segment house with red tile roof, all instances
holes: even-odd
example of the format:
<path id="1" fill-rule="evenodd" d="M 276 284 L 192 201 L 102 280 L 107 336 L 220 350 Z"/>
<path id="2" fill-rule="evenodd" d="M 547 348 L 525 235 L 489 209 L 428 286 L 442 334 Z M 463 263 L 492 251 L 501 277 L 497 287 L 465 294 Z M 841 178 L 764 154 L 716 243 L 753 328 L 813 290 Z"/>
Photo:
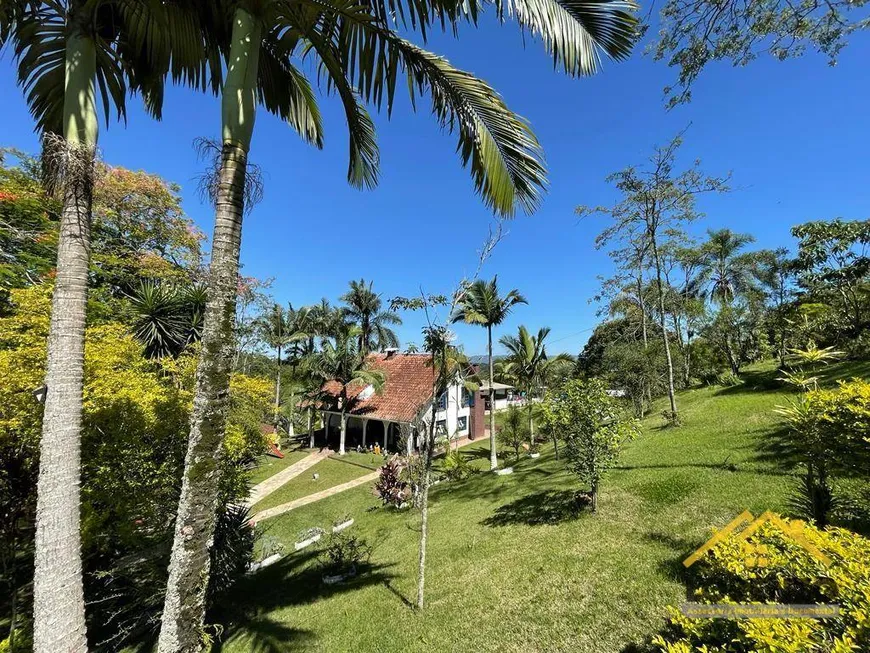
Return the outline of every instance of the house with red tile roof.
<path id="1" fill-rule="evenodd" d="M 403 431 L 410 435 L 406 444 L 408 450 L 416 448 L 418 443 L 417 425 L 430 420 L 433 398 L 433 372 L 430 353 L 400 353 L 396 350 L 370 354 L 366 364 L 383 373 L 385 380 L 379 393 L 371 385 L 351 384 L 348 388 L 347 428 L 345 442 L 345 448 L 366 447 L 377 444 L 388 451 L 398 450 Z M 457 378 L 444 394 L 436 399 L 436 433 L 453 439 L 482 436 L 484 427 L 483 404 L 479 391 L 471 393 Z M 336 380 L 323 385 L 320 405 L 327 443 L 338 442 L 341 428 L 340 385 Z"/>

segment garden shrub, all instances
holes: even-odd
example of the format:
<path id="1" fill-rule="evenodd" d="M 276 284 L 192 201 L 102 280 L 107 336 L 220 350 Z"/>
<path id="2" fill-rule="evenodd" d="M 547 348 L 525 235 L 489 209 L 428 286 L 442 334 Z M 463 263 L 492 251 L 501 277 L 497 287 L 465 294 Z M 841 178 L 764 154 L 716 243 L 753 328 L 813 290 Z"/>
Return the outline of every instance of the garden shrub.
<path id="1" fill-rule="evenodd" d="M 403 466 L 398 457 L 394 457 L 382 466 L 375 487 L 375 492 L 384 505 L 399 507 L 408 502 L 411 497 L 411 488 L 409 483 L 405 480 Z"/>
<path id="2" fill-rule="evenodd" d="M 692 600 L 699 603 L 738 603 L 835 604 L 840 606 L 839 617 L 826 619 L 698 619 L 686 617 L 677 608 L 669 607 L 669 621 L 664 631 L 654 639 L 654 644 L 664 653 L 686 653 L 693 651 L 740 653 L 754 651 L 773 653 L 811 652 L 838 653 L 870 650 L 870 540 L 844 529 L 834 528 L 823 530 L 804 524 L 802 531 L 805 538 L 830 560 L 825 561 L 818 558 L 774 524 L 769 522 L 745 539 L 732 535 L 708 552 L 694 567 Z M 782 519 L 785 524 L 803 524 Z M 759 564 L 759 556 L 763 556 L 764 564 Z"/>
<path id="3" fill-rule="evenodd" d="M 369 562 L 372 550 L 370 546 L 365 539 L 359 536 L 347 534 L 343 531 L 338 533 L 333 533 L 325 541 L 320 552 L 320 559 L 323 574 L 328 576 L 350 574 L 355 574 L 362 570 Z"/>
<path id="4" fill-rule="evenodd" d="M 457 450 L 451 450 L 445 454 L 442 467 L 445 477 L 449 480 L 462 480 L 470 476 L 474 469 L 463 454 Z"/>

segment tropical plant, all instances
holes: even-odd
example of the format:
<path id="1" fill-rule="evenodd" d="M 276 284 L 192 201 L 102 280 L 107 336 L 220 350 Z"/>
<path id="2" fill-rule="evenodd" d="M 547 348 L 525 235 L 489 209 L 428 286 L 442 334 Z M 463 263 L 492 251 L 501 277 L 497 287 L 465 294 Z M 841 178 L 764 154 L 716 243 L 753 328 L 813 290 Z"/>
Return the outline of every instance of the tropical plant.
<path id="1" fill-rule="evenodd" d="M 166 3 L 97 2 L 92 0 L 48 1 L 15 0 L 4 3 L 0 15 L 0 46 L 9 43 L 19 63 L 18 77 L 43 140 L 45 165 L 58 177 L 62 203 L 56 277 L 45 384 L 47 388 L 41 444 L 43 452 L 52 452 L 41 457 L 38 493 L 34 587 L 34 650 L 38 653 L 60 650 L 85 651 L 87 647 L 84 601 L 81 576 L 79 489 L 84 334 L 98 122 L 97 87 L 107 119 L 113 106 L 121 117 L 125 114 L 127 89 L 144 94 L 146 111 L 159 118 L 162 101 L 162 84 L 171 64 L 175 78 L 196 84 L 203 64 L 201 49 L 173 50 L 166 32 L 156 29 L 156 21 L 165 19 L 168 12 L 175 20 L 184 10 Z M 184 36 L 195 43 L 200 35 L 187 32 Z"/>
<path id="2" fill-rule="evenodd" d="M 469 476 L 474 470 L 466 457 L 457 448 L 446 452 L 443 459 L 442 467 L 444 474 L 448 480 L 463 480 Z"/>
<path id="3" fill-rule="evenodd" d="M 524 416 L 520 408 L 516 406 L 510 406 L 507 411 L 503 414 L 503 420 L 500 428 L 498 432 L 498 439 L 502 446 L 513 450 L 515 455 L 515 460 L 519 460 L 521 446 L 530 440 L 530 429 L 528 425 L 524 420 Z"/>
<path id="4" fill-rule="evenodd" d="M 378 479 L 375 484 L 375 492 L 384 504 L 397 508 L 407 504 L 411 497 L 411 489 L 408 482 L 404 477 L 404 467 L 399 458 L 395 456 L 380 467 Z"/>
<path id="5" fill-rule="evenodd" d="M 134 316 L 133 331 L 135 336 L 144 346 L 146 355 L 150 358 L 161 358 L 167 356 L 177 356 L 189 345 L 201 338 L 202 320 L 206 299 L 206 287 L 200 284 L 183 287 L 173 284 L 147 280 L 141 282 L 129 297 L 131 307 Z"/>
<path id="6" fill-rule="evenodd" d="M 325 342 L 322 350 L 314 355 L 311 362 L 313 375 L 325 386 L 333 383 L 339 386 L 337 397 L 332 395 L 329 388 L 325 388 L 328 394 L 326 401 L 337 401 L 337 407 L 341 415 L 341 425 L 339 454 L 344 456 L 347 424 L 347 414 L 352 402 L 348 392 L 350 384 L 371 385 L 376 392 L 381 392 L 385 379 L 383 372 L 369 367 L 365 355 L 358 349 L 359 328 L 346 323 L 342 332 L 335 335 L 333 339 Z"/>
<path id="7" fill-rule="evenodd" d="M 534 406 L 533 399 L 541 394 L 546 385 L 548 374 L 556 372 L 558 367 L 573 361 L 568 354 L 560 354 L 550 360 L 547 355 L 545 341 L 550 332 L 550 327 L 542 327 L 536 335 L 532 335 L 525 326 L 520 325 L 516 336 L 506 334 L 498 341 L 509 352 L 502 371 L 526 393 L 529 440 L 534 441 Z"/>
<path id="8" fill-rule="evenodd" d="M 489 281 L 477 280 L 462 290 L 460 301 L 451 318 L 453 322 L 462 322 L 484 326 L 487 330 L 487 352 L 489 385 L 491 396 L 494 380 L 494 364 L 492 346 L 492 329 L 504 321 L 516 305 L 529 303 L 516 289 L 510 290 L 506 295 L 500 296 L 496 277 Z M 490 410 L 489 424 L 490 438 L 490 467 L 493 471 L 498 467 L 496 437 L 494 403 Z"/>
<path id="9" fill-rule="evenodd" d="M 360 331 L 358 347 L 365 355 L 374 350 L 382 350 L 386 348 L 395 348 L 399 346 L 399 339 L 389 325 L 401 325 L 402 321 L 396 312 L 383 309 L 381 296 L 372 290 L 373 281 L 366 284 L 364 278 L 357 281 L 353 279 L 350 283 L 350 290 L 339 298 L 345 303 L 344 312 L 345 318 L 358 326 Z"/>
<path id="10" fill-rule="evenodd" d="M 226 392 L 230 367 L 224 343 L 231 341 L 242 224 L 247 192 L 258 187 L 248 181 L 248 156 L 258 103 L 289 122 L 309 144 L 322 145 L 321 119 L 313 91 L 294 61 L 304 59 L 314 63 L 328 89 L 336 91 L 345 109 L 350 139 L 349 182 L 358 187 L 373 187 L 377 181 L 379 159 L 373 124 L 362 101 L 391 110 L 401 73 L 405 74 L 412 107 L 420 95 L 429 92 L 435 117 L 444 128 L 458 135 L 461 162 L 469 167 L 476 190 L 497 214 L 512 215 L 518 207 L 530 213 L 537 205 L 545 179 L 538 143 L 525 121 L 510 110 L 490 86 L 399 36 L 392 25 L 419 30 L 424 37 L 431 25 L 451 26 L 477 16 L 478 7 L 455 4 L 351 5 L 346 2 L 233 2 L 223 11 L 211 12 L 211 3 L 203 5 L 210 17 L 232 16 L 230 24 L 219 24 L 211 31 L 228 66 L 222 92 L 222 139 L 219 159 L 208 187 L 214 192 L 216 212 L 210 273 L 211 293 L 206 312 L 188 461 L 216 460 L 223 435 L 222 405 Z M 158 648 L 161 653 L 198 646 L 203 620 L 203 577 L 208 575 L 207 549 L 214 522 L 212 499 L 217 481 L 215 475 L 187 468 L 180 502 L 164 618 Z M 564 6 L 555 0 L 546 0 L 548 11 L 524 0 L 520 3 L 496 3 L 499 17 L 510 15 L 542 38 L 553 55 L 570 75 L 592 74 L 599 68 L 601 51 L 619 59 L 629 54 L 637 33 L 632 7 L 619 0 L 595 0 L 590 4 Z"/>

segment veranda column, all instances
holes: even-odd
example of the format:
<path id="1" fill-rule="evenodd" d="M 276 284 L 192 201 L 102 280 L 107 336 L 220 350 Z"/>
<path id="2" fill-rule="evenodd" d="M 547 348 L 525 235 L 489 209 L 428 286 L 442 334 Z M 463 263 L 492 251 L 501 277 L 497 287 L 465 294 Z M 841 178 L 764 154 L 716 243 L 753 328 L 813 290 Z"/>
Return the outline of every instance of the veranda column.
<path id="1" fill-rule="evenodd" d="M 386 453 L 388 443 L 389 431 L 390 422 L 387 421 L 383 421 L 384 427 L 384 441 L 383 448 Z"/>
<path id="2" fill-rule="evenodd" d="M 330 414 L 325 412 L 324 411 L 323 418 L 325 435 L 324 438 L 324 447 L 328 447 L 329 426 L 330 420 Z"/>
<path id="3" fill-rule="evenodd" d="M 362 445 L 364 449 L 366 445 L 366 441 L 367 429 L 368 419 L 363 419 L 362 440 Z"/>

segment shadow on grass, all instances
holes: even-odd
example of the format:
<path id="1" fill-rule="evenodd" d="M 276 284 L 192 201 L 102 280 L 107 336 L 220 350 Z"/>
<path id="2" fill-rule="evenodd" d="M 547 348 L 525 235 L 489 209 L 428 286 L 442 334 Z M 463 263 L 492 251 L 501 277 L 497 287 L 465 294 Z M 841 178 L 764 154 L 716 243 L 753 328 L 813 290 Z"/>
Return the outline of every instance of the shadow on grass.
<path id="1" fill-rule="evenodd" d="M 756 452 L 751 461 L 764 463 L 775 467 L 788 473 L 786 475 L 792 475 L 802 459 L 798 450 L 789 439 L 787 427 L 783 426 L 759 439 L 755 448 Z"/>
<path id="2" fill-rule="evenodd" d="M 232 645 L 235 640 L 243 639 L 245 650 L 251 653 L 283 653 L 312 647 L 316 640 L 316 636 L 311 631 L 293 628 L 264 616 L 247 620 L 244 624 L 243 630 L 237 629 L 212 647 L 212 651 L 217 652 L 223 651 L 225 645 Z"/>
<path id="3" fill-rule="evenodd" d="M 781 371 L 776 369 L 767 369 L 765 370 L 754 370 L 744 371 L 740 373 L 741 384 L 733 386 L 723 387 L 714 394 L 717 396 L 723 396 L 756 393 L 759 392 L 773 392 L 787 390 L 791 389 L 778 379 L 781 375 Z"/>
<path id="4" fill-rule="evenodd" d="M 358 565 L 359 575 L 339 584 L 325 585 L 322 581 L 322 571 L 316 563 L 317 552 L 290 554 L 277 563 L 241 581 L 234 587 L 231 595 L 220 602 L 210 620 L 224 625 L 225 629 L 222 639 L 227 645 L 242 639 L 248 650 L 263 653 L 283 652 L 313 646 L 315 637 L 313 632 L 290 627 L 283 623 L 274 621 L 269 615 L 282 608 L 307 604 L 336 595 L 355 591 L 373 585 L 389 584 L 393 577 L 388 571 L 389 565 Z M 222 644 L 213 650 L 223 651 Z"/>
<path id="5" fill-rule="evenodd" d="M 483 521 L 483 526 L 496 527 L 516 524 L 537 525 L 554 525 L 573 520 L 581 516 L 589 505 L 590 501 L 588 494 L 574 490 L 566 490 L 556 491 L 552 490 L 528 495 L 497 508 L 494 514 Z"/>

